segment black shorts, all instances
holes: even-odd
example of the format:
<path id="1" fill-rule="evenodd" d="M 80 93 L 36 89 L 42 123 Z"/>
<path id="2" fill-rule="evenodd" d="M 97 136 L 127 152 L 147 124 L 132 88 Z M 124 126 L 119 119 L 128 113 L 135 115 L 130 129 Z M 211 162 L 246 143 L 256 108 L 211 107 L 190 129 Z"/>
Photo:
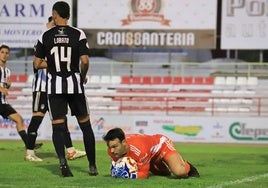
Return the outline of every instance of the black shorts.
<path id="1" fill-rule="evenodd" d="M 36 91 L 34 92 L 33 93 L 32 110 L 32 112 L 41 112 L 45 114 L 48 110 L 48 108 L 47 93 L 45 92 L 38 92 Z"/>
<path id="2" fill-rule="evenodd" d="M 52 120 L 60 119 L 66 116 L 68 111 L 68 105 L 71 111 L 71 115 L 74 116 L 78 117 L 81 116 L 85 116 L 89 114 L 89 110 L 87 100 L 85 95 L 83 94 L 52 94 L 48 95 L 48 104 L 49 108 L 50 116 Z"/>
<path id="3" fill-rule="evenodd" d="M 17 113 L 17 111 L 9 104 L 4 104 L 0 103 L 0 114 L 3 118 L 8 119 L 8 117 L 9 115 Z"/>

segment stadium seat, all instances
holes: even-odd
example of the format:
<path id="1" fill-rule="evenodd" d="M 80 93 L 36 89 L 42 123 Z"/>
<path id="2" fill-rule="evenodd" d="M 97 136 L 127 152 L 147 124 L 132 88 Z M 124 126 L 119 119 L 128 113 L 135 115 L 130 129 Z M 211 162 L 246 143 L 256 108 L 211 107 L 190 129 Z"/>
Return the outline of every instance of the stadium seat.
<path id="1" fill-rule="evenodd" d="M 235 107 L 228 107 L 227 110 L 229 112 L 238 112 L 239 110 L 239 108 Z"/>
<path id="2" fill-rule="evenodd" d="M 238 86 L 242 86 L 247 85 L 247 78 L 245 77 L 237 77 L 237 79 L 236 83 Z"/>
<path id="3" fill-rule="evenodd" d="M 203 77 L 194 77 L 193 80 L 193 84 L 203 84 L 204 83 L 203 80 L 204 80 Z"/>
<path id="4" fill-rule="evenodd" d="M 164 76 L 163 79 L 163 84 L 171 84 L 172 82 L 172 77 L 170 76 Z"/>
<path id="5" fill-rule="evenodd" d="M 11 75 L 10 77 L 10 81 L 13 82 L 27 82 L 28 76 L 24 74 L 20 74 L 22 75 Z"/>
<path id="6" fill-rule="evenodd" d="M 215 77 L 214 84 L 215 85 L 225 85 L 225 77 Z"/>
<path id="7" fill-rule="evenodd" d="M 244 107 L 240 107 L 239 110 L 239 112 L 250 112 L 250 108 Z"/>
<path id="8" fill-rule="evenodd" d="M 32 94 L 32 88 L 22 88 L 21 91 L 23 94 Z"/>
<path id="9" fill-rule="evenodd" d="M 103 84 L 110 84 L 111 82 L 111 77 L 107 75 L 102 75 L 100 79 L 100 83 Z"/>
<path id="10" fill-rule="evenodd" d="M 247 84 L 249 86 L 254 86 L 258 85 L 258 78 L 256 77 L 248 77 Z"/>
<path id="11" fill-rule="evenodd" d="M 121 76 L 118 76 L 115 75 L 111 76 L 111 83 L 114 84 L 120 84 L 121 82 Z"/>
<path id="12" fill-rule="evenodd" d="M 181 81 L 182 84 L 193 84 L 193 77 L 183 77 Z"/>
<path id="13" fill-rule="evenodd" d="M 151 77 L 149 76 L 145 76 L 141 78 L 141 83 L 144 84 L 151 84 Z"/>
<path id="14" fill-rule="evenodd" d="M 19 82 L 27 82 L 28 76 L 26 74 L 23 74 L 19 75 Z"/>
<path id="15" fill-rule="evenodd" d="M 236 77 L 228 76 L 227 78 L 226 76 L 226 80 L 225 84 L 228 85 L 236 85 Z"/>
<path id="16" fill-rule="evenodd" d="M 219 107 L 215 109 L 217 110 L 215 111 L 222 112 L 227 112 L 228 108 L 223 107 Z"/>
<path id="17" fill-rule="evenodd" d="M 175 84 L 182 84 L 182 77 L 178 76 L 174 77 L 173 76 L 173 80 L 172 83 Z"/>
<path id="18" fill-rule="evenodd" d="M 236 85 L 237 81 L 236 77 L 228 76 L 226 77 L 225 78 L 225 85 L 229 86 L 228 85 L 230 86 L 231 84 L 232 86 L 235 85 Z"/>
<path id="19" fill-rule="evenodd" d="M 203 83 L 206 84 L 213 85 L 214 83 L 214 77 L 206 77 L 203 79 Z"/>
<path id="20" fill-rule="evenodd" d="M 152 80 L 152 84 L 162 84 L 162 77 L 160 76 L 153 76 L 151 82 Z"/>
<path id="21" fill-rule="evenodd" d="M 131 82 L 131 77 L 129 76 L 122 76 L 121 79 L 121 84 L 130 84 Z"/>
<path id="22" fill-rule="evenodd" d="M 93 84 L 99 84 L 100 82 L 100 76 L 96 75 L 92 75 L 90 78 L 90 83 Z"/>
<path id="23" fill-rule="evenodd" d="M 130 83 L 135 84 L 141 84 L 141 77 L 139 76 L 133 76 L 132 78 L 132 82 Z"/>
<path id="24" fill-rule="evenodd" d="M 10 81 L 13 82 L 17 82 L 17 75 L 10 75 Z"/>

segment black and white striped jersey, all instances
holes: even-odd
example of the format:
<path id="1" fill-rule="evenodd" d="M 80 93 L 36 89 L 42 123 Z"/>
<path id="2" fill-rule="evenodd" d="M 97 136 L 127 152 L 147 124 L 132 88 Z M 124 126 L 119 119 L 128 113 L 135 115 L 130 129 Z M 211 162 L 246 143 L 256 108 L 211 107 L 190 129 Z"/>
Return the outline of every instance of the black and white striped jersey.
<path id="1" fill-rule="evenodd" d="M 10 73 L 11 75 L 10 69 L 9 69 L 6 67 L 4 67 L 0 66 L 0 86 L 4 88 L 5 88 L 7 84 L 7 81 L 10 77 Z M 3 104 L 8 104 L 7 100 L 5 95 L 2 95 L 1 91 L 0 93 L 0 102 Z"/>
<path id="2" fill-rule="evenodd" d="M 85 33 L 81 30 L 77 28 L 69 26 L 55 26 L 42 34 L 37 43 L 35 51 L 35 56 L 44 59 L 48 62 L 47 73 L 48 78 L 47 87 L 47 94 L 63 94 L 84 93 L 83 83 L 81 79 L 80 70 L 80 55 L 88 55 L 88 51 L 89 49 Z"/>
<path id="3" fill-rule="evenodd" d="M 38 92 L 47 92 L 47 87 L 46 89 L 47 83 L 47 70 L 45 69 L 40 69 L 36 70 L 35 68 L 34 72 L 34 76 L 32 84 L 32 90 L 33 92 L 37 91 Z"/>

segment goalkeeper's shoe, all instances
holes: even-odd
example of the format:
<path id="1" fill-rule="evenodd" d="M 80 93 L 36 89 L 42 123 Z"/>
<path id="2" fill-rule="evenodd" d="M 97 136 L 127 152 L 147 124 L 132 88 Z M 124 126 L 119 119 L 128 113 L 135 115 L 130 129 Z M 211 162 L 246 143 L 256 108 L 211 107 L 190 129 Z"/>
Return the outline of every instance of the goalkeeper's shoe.
<path id="1" fill-rule="evenodd" d="M 61 166 L 60 164 L 61 174 L 62 172 L 62 177 L 73 177 L 73 175 L 69 168 L 70 167 L 66 164 L 62 164 Z"/>
<path id="2" fill-rule="evenodd" d="M 97 176 L 98 175 L 98 171 L 96 166 L 90 166 L 89 169 L 89 175 L 92 176 Z"/>
<path id="3" fill-rule="evenodd" d="M 67 156 L 68 160 L 74 160 L 78 158 L 80 158 L 86 156 L 86 152 L 85 151 L 81 151 L 81 150 L 76 149 L 72 152 L 67 152 Z"/>
<path id="4" fill-rule="evenodd" d="M 26 152 L 24 159 L 27 161 L 35 162 L 39 162 L 44 161 L 42 159 L 33 154 L 27 154 Z"/>
<path id="5" fill-rule="evenodd" d="M 199 172 L 197 170 L 192 164 L 188 162 L 188 163 L 190 166 L 190 170 L 188 174 L 188 177 L 195 177 L 199 178 L 200 176 Z"/>

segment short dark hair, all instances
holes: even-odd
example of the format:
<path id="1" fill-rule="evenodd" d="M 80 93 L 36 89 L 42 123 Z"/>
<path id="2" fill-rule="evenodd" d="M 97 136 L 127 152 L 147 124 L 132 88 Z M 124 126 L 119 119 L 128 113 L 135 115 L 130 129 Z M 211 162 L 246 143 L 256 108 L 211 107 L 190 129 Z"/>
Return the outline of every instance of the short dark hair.
<path id="1" fill-rule="evenodd" d="M 117 138 L 121 141 L 123 141 L 125 138 L 125 134 L 121 128 L 112 128 L 114 129 L 109 130 L 106 135 L 103 136 L 103 140 L 107 142 L 113 140 Z"/>
<path id="2" fill-rule="evenodd" d="M 9 46 L 5 45 L 7 44 L 2 44 L 0 47 L 0 51 L 3 47 L 4 48 L 8 49 L 9 52 L 10 50 Z"/>
<path id="3" fill-rule="evenodd" d="M 61 17 L 65 19 L 69 19 L 70 15 L 70 8 L 69 4 L 63 1 L 59 1 L 57 2 L 53 5 L 52 11 L 53 10 L 55 10 L 59 15 Z"/>
<path id="4" fill-rule="evenodd" d="M 52 16 L 48 17 L 48 22 L 51 22 L 52 20 Z"/>

